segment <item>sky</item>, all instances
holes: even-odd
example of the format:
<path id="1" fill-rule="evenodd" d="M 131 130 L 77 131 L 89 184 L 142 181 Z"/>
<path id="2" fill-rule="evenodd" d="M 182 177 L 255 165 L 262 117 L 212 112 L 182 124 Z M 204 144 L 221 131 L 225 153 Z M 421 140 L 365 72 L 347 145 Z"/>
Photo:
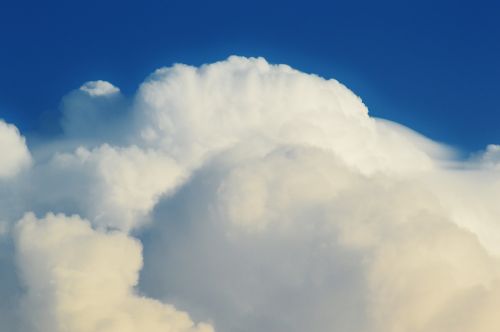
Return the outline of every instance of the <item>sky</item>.
<path id="1" fill-rule="evenodd" d="M 402 123 L 434 139 L 470 152 L 482 149 L 486 144 L 500 141 L 500 131 L 496 130 L 500 114 L 496 100 L 499 93 L 500 24 L 497 18 L 500 12 L 500 5 L 494 1 L 467 2 L 463 1 L 225 1 L 87 1 L 83 2 L 53 1 L 46 2 L 5 0 L 0 3 L 0 110 L 2 117 L 28 132 L 47 130 L 60 104 L 60 97 L 86 81 L 104 79 L 120 87 L 127 95 L 132 95 L 140 82 L 154 69 L 180 62 L 196 65 L 224 59 L 229 55 L 262 56 L 274 63 L 285 63 L 301 70 L 341 81 L 362 97 L 373 115 Z"/>
<path id="2" fill-rule="evenodd" d="M 6 3 L 0 3 L 0 278 L 0 332 L 404 332 L 498 332 L 500 328 L 500 154 L 494 96 L 497 91 L 498 61 L 496 9 L 492 4 L 431 3 L 330 3 L 160 2 L 114 2 Z"/>

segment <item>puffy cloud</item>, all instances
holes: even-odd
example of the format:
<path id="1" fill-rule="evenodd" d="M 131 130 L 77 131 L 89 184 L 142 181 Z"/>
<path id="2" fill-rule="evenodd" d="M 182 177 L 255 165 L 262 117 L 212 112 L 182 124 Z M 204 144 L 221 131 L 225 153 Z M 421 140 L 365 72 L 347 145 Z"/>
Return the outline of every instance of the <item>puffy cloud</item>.
<path id="1" fill-rule="evenodd" d="M 121 232 L 103 233 L 92 230 L 88 222 L 76 216 L 70 217 L 50 214 L 40 221 L 32 214 L 28 214 L 17 225 L 16 242 L 18 262 L 22 279 L 26 287 L 26 294 L 22 301 L 22 308 L 28 319 L 25 328 L 29 331 L 49 331 L 60 332 L 135 331 L 212 332 L 212 328 L 206 324 L 195 325 L 186 313 L 178 311 L 173 307 L 141 296 L 132 289 L 138 278 L 138 272 L 142 265 L 141 244 Z"/>
<path id="2" fill-rule="evenodd" d="M 0 272 L 8 271 L 8 278 L 0 284 L 0 303 L 2 324 L 14 332 L 37 331 L 86 332 L 109 331 L 210 331 L 229 332 L 281 331 L 432 332 L 494 332 L 500 324 L 496 314 L 500 297 L 500 251 L 498 146 L 490 144 L 485 151 L 463 162 L 456 159 L 452 150 L 394 122 L 370 117 L 362 100 L 337 81 L 303 73 L 284 65 L 271 65 L 261 58 L 230 57 L 226 61 L 195 67 L 180 64 L 158 70 L 146 79 L 132 99 L 123 96 L 118 88 L 105 81 L 88 82 L 62 99 L 62 134 L 49 142 L 35 142 L 31 155 L 17 129 L 0 121 L 0 144 L 5 143 L 9 163 L 0 164 L 9 180 L 0 182 Z M 27 210 L 47 217 L 38 219 Z M 195 325 L 192 320 L 213 322 Z M 144 246 L 144 267 L 140 250 Z"/>
<path id="3" fill-rule="evenodd" d="M 25 138 L 21 136 L 18 130 L 15 126 L 8 124 L 1 120 L 0 121 L 0 180 L 11 177 L 19 173 L 23 169 L 30 164 L 31 158 L 25 142 Z"/>
<path id="4" fill-rule="evenodd" d="M 380 129 L 376 120 L 369 117 L 367 109 L 358 97 L 336 80 L 326 80 L 316 76 L 304 74 L 285 65 L 270 65 L 263 58 L 251 59 L 231 57 L 226 61 L 203 66 L 199 68 L 181 65 L 157 70 L 141 87 L 136 98 L 136 114 L 140 135 L 146 145 L 158 147 L 181 161 L 196 164 L 208 156 L 242 141 L 246 142 L 258 139 L 266 139 L 269 145 L 284 144 L 308 145 L 328 150 L 342 158 L 346 163 L 366 173 L 382 170 L 397 172 L 422 170 L 432 166 L 432 161 L 419 147 L 419 142 L 412 137 L 390 129 Z"/>
<path id="5" fill-rule="evenodd" d="M 121 90 L 108 82 L 100 80 L 96 81 L 90 81 L 81 86 L 79 90 L 80 90 L 86 93 L 91 96 L 107 96 L 115 94 L 119 92 Z"/>
<path id="6" fill-rule="evenodd" d="M 32 180 L 37 189 L 34 193 L 32 208 L 42 213 L 56 209 L 59 212 L 76 213 L 91 219 L 95 225 L 120 229 L 126 231 L 144 222 L 148 212 L 152 209 L 161 194 L 166 194 L 173 189 L 185 179 L 184 170 L 172 159 L 153 150 L 142 150 L 135 146 L 121 148 L 104 145 L 91 150 L 81 147 L 70 153 L 62 153 L 54 155 L 48 163 L 37 168 Z"/>
<path id="7" fill-rule="evenodd" d="M 500 169 L 500 145 L 496 145 L 492 144 L 488 145 L 481 157 L 481 160 L 482 164 L 488 167 L 497 168 L 495 169 Z"/>

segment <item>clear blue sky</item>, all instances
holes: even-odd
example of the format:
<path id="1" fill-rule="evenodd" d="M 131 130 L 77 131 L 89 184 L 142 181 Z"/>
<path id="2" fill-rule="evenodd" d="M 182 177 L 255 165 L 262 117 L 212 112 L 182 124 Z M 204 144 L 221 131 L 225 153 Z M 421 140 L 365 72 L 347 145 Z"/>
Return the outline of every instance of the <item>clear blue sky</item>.
<path id="1" fill-rule="evenodd" d="M 400 122 L 432 138 L 470 151 L 483 148 L 487 143 L 500 143 L 500 18 L 500 4 L 496 1 L 249 1 L 93 1 L 46 1 L 0 0 L 0 117 L 16 124 L 25 132 L 41 131 L 47 121 L 55 116 L 61 96 L 86 81 L 100 79 L 107 80 L 118 86 L 127 94 L 132 95 L 140 82 L 156 68 L 178 62 L 197 64 L 223 59 L 232 54 L 266 57 L 270 62 L 286 63 L 301 70 L 340 80 L 362 97 L 373 115 Z"/>

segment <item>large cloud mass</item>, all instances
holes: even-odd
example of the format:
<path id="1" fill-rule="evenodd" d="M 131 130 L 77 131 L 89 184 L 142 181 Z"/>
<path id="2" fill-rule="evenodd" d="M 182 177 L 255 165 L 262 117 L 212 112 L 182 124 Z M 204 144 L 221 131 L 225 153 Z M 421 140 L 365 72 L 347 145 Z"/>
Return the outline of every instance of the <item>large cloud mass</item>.
<path id="1" fill-rule="evenodd" d="M 500 327 L 500 205 L 500 148 L 494 144 L 464 161 L 455 160 L 453 151 L 398 124 L 370 117 L 363 102 L 339 82 L 299 72 L 285 65 L 271 65 L 261 58 L 231 57 L 225 61 L 197 67 L 182 65 L 159 69 L 143 82 L 133 99 L 123 96 L 118 88 L 105 81 L 88 82 L 63 98 L 61 124 L 63 135 L 34 145 L 30 153 L 16 128 L 0 121 L 0 248 L 0 270 L 5 276 L 0 284 L 0 331 L 111 332 L 117 331 L 226 332 L 297 332 L 301 331 L 384 332 L 496 332 Z"/>

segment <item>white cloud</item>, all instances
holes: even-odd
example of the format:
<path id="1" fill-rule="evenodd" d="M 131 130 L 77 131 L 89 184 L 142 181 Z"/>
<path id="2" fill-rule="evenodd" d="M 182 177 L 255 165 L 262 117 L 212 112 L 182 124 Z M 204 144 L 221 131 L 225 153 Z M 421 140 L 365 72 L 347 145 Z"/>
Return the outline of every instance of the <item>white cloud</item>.
<path id="1" fill-rule="evenodd" d="M 102 96 L 111 95 L 119 92 L 121 90 L 108 82 L 100 80 L 96 80 L 98 81 L 91 81 L 87 82 L 80 87 L 80 90 L 83 91 L 91 96 Z"/>
<path id="2" fill-rule="evenodd" d="M 0 121 L 0 180 L 14 176 L 29 165 L 31 161 L 31 158 L 25 142 L 25 138 L 21 136 L 19 132 L 15 126 L 8 124 L 1 120 Z"/>
<path id="3" fill-rule="evenodd" d="M 157 70 L 141 87 L 136 98 L 136 114 L 140 135 L 146 145 L 161 148 L 180 161 L 196 164 L 208 156 L 242 141 L 246 142 L 257 139 L 266 139 L 269 145 L 282 144 L 293 144 L 313 146 L 328 150 L 342 158 L 346 163 L 366 173 L 383 170 L 394 172 L 432 168 L 432 161 L 419 147 L 419 143 L 410 136 L 390 129 L 379 131 L 376 121 L 369 117 L 367 109 L 360 99 L 339 82 L 305 74 L 284 65 L 270 65 L 263 58 L 251 59 L 231 57 L 225 61 L 196 68 L 182 65 Z M 387 151 L 393 152 L 389 157 Z"/>
<path id="4" fill-rule="evenodd" d="M 142 265 L 141 246 L 137 241 L 122 233 L 102 233 L 93 230 L 88 222 L 76 216 L 70 217 L 50 214 L 40 221 L 32 214 L 28 214 L 17 224 L 16 244 L 19 268 L 27 291 L 22 303 L 23 312 L 28 318 L 25 328 L 29 331 L 82 332 L 114 331 L 119 332 L 135 331 L 210 332 L 214 330 L 207 324 L 194 325 L 186 313 L 178 311 L 173 307 L 139 295 L 133 289 L 138 279 L 138 272 Z"/>
<path id="5" fill-rule="evenodd" d="M 156 151 L 147 149 L 142 150 L 135 146 L 121 148 L 103 145 L 91 150 L 81 147 L 70 153 L 55 154 L 49 162 L 35 169 L 34 177 L 32 181 L 36 186 L 32 208 L 39 207 L 38 211 L 42 213 L 55 209 L 60 212 L 77 213 L 91 219 L 94 224 L 101 227 L 108 227 L 120 229 L 126 231 L 143 223 L 147 214 L 154 206 L 160 195 L 169 193 L 185 180 L 185 172 L 171 158 Z"/>
<path id="6" fill-rule="evenodd" d="M 487 146 L 487 147 L 483 154 L 482 153 L 481 160 L 482 164 L 488 167 L 499 169 L 500 169 L 500 145 L 491 144 Z"/>
<path id="7" fill-rule="evenodd" d="M 62 136 L 50 142 L 37 142 L 31 155 L 17 129 L 0 121 L 0 143 L 5 151 L 0 168 L 0 176 L 10 180 L 0 182 L 0 220 L 5 220 L 0 243 L 8 254 L 0 257 L 0 270 L 11 270 L 15 250 L 21 279 L 1 283 L 0 291 L 10 302 L 0 298 L 0 309 L 21 301 L 22 306 L 15 305 L 7 326 L 14 332 L 37 331 L 85 332 L 110 331 L 212 331 L 211 325 L 194 325 L 191 320 L 212 322 L 218 332 L 297 332 L 301 331 L 386 332 L 496 332 L 500 323 L 496 314 L 500 297 L 500 251 L 498 146 L 492 145 L 466 162 L 456 161 L 452 150 L 398 124 L 370 117 L 362 101 L 339 82 L 299 72 L 285 65 L 271 65 L 261 58 L 231 57 L 225 61 L 197 67 L 181 65 L 160 69 L 147 78 L 131 101 L 116 87 L 105 81 L 88 82 L 62 99 Z M 22 215 L 29 211 L 48 216 L 40 220 L 32 214 Z M 142 271 L 141 242 L 144 247 L 144 266 Z M 29 324 L 16 330 L 19 321 Z M 23 281 L 25 292 L 16 283 Z"/>
<path id="8" fill-rule="evenodd" d="M 440 203 L 441 195 L 456 195 L 436 191 L 421 178 L 395 178 L 382 174 L 367 176 L 347 166 L 333 155 L 323 150 L 296 147 L 277 150 L 270 154 L 241 162 L 231 152 L 195 178 L 183 192 L 161 204 L 155 213 L 156 227 L 148 232 L 146 246 L 144 279 L 142 287 L 150 294 L 162 294 L 164 299 L 181 298 L 185 306 L 215 319 L 224 331 L 256 331 L 259 327 L 274 331 L 302 331 L 309 328 L 315 331 L 411 331 L 434 332 L 451 330 L 493 332 L 500 323 L 495 314 L 500 276 L 500 261 L 497 255 L 485 248 L 474 233 L 458 226 L 449 208 Z M 482 308 L 477 317 L 467 316 L 466 324 L 457 324 L 465 313 L 478 307 Z M 203 272 L 203 283 L 198 283 L 192 277 Z M 173 269 L 181 261 L 185 263 L 181 268 Z M 474 204 L 468 209 L 475 210 L 481 207 Z M 474 193 L 485 194 L 483 187 Z"/>

